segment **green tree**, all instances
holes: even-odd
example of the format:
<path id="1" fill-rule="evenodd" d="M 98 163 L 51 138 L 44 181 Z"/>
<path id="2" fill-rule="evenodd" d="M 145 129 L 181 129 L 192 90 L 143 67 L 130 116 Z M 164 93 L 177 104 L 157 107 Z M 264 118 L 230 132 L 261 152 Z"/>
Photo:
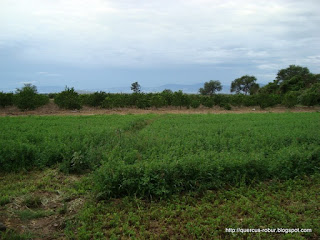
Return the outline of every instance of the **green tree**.
<path id="1" fill-rule="evenodd" d="M 284 94 L 291 91 L 299 91 L 304 89 L 309 88 L 314 84 L 318 82 L 320 82 L 320 75 L 311 73 L 307 67 L 298 66 L 294 65 L 290 65 L 288 68 L 282 69 L 278 71 L 276 79 L 274 81 L 275 84 L 277 84 L 279 93 Z"/>
<path id="2" fill-rule="evenodd" d="M 215 80 L 210 80 L 209 82 L 205 82 L 204 85 L 204 87 L 199 89 L 200 94 L 205 95 L 212 95 L 216 93 L 214 92 L 220 91 L 222 90 L 222 86 L 220 82 L 221 81 Z"/>
<path id="3" fill-rule="evenodd" d="M 17 107 L 21 110 L 33 110 L 43 105 L 48 104 L 49 100 L 48 96 L 38 94 L 36 86 L 31 84 L 25 84 L 23 88 L 19 89 L 16 90 L 16 93 L 14 97 L 14 102 Z"/>
<path id="4" fill-rule="evenodd" d="M 54 101 L 60 108 L 71 109 L 79 109 L 82 107 L 79 95 L 74 89 L 75 88 L 70 88 L 66 87 L 65 90 L 58 94 L 57 95 L 54 100 Z"/>
<path id="5" fill-rule="evenodd" d="M 13 93 L 6 93 L 0 92 L 0 107 L 4 108 L 4 107 L 13 105 Z"/>
<path id="6" fill-rule="evenodd" d="M 260 88 L 259 84 L 256 83 L 252 84 L 252 85 L 249 91 L 250 95 L 253 95 L 258 93 Z"/>
<path id="7" fill-rule="evenodd" d="M 247 75 L 245 75 L 241 77 L 236 79 L 231 83 L 231 87 L 230 91 L 232 92 L 236 92 L 238 94 L 242 92 L 246 95 L 252 91 L 251 89 L 256 89 L 257 87 L 256 81 L 257 81 L 256 77 Z"/>
<path id="8" fill-rule="evenodd" d="M 138 82 L 134 82 L 133 84 L 132 82 L 131 89 L 134 93 L 140 93 L 141 91 L 141 87 Z"/>

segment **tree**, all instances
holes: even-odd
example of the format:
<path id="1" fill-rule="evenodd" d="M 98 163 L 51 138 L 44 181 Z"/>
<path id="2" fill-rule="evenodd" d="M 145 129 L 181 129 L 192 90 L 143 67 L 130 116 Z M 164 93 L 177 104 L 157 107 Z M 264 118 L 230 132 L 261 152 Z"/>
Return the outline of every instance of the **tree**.
<path id="1" fill-rule="evenodd" d="M 71 109 L 79 109 L 82 107 L 79 95 L 74 89 L 75 88 L 70 88 L 66 87 L 64 91 L 60 92 L 55 98 L 54 101 L 60 108 Z"/>
<path id="2" fill-rule="evenodd" d="M 205 95 L 212 95 L 216 93 L 214 92 L 220 91 L 222 90 L 222 86 L 220 82 L 221 81 L 213 80 L 208 81 L 210 82 L 205 82 L 204 85 L 204 87 L 199 89 L 200 94 Z"/>
<path id="3" fill-rule="evenodd" d="M 49 102 L 49 98 L 47 96 L 38 94 L 36 86 L 31 84 L 25 84 L 23 88 L 21 89 L 17 89 L 14 98 L 14 102 L 17 107 L 21 110 L 33 110 L 39 107 L 48 103 Z"/>
<path id="4" fill-rule="evenodd" d="M 259 84 L 256 83 L 252 84 L 252 85 L 249 91 L 250 95 L 252 95 L 257 94 L 260 88 Z"/>
<path id="5" fill-rule="evenodd" d="M 247 95 L 253 87 L 255 89 L 257 84 L 255 83 L 257 79 L 253 76 L 245 75 L 241 77 L 236 79 L 231 83 L 231 87 L 230 91 L 232 92 L 236 92 L 238 94 L 242 92 Z"/>
<path id="6" fill-rule="evenodd" d="M 303 67 L 294 65 L 290 65 L 288 68 L 279 70 L 275 81 L 274 81 L 279 87 L 279 92 L 283 94 L 284 94 L 291 91 L 299 91 L 310 87 L 314 84 L 318 82 L 319 82 L 319 75 L 317 74 L 310 73 L 309 69 L 307 67 Z"/>
<path id="7" fill-rule="evenodd" d="M 294 65 L 290 65 L 288 68 L 279 70 L 277 74 L 277 76 L 275 82 L 280 85 L 284 82 L 288 81 L 294 77 L 300 76 L 301 77 L 305 77 L 309 75 L 310 73 L 309 69 L 308 68 Z"/>
<path id="8" fill-rule="evenodd" d="M 140 93 L 141 91 L 141 87 L 138 82 L 134 82 L 133 84 L 132 82 L 131 89 L 134 93 Z"/>

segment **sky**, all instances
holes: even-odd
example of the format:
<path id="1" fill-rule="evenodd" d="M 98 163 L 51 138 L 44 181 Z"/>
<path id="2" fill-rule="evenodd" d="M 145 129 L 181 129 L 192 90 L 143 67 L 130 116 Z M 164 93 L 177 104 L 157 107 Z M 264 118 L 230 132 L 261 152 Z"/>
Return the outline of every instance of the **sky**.
<path id="1" fill-rule="evenodd" d="M 31 83 L 37 86 L 67 86 L 79 89 L 102 89 L 129 86 L 137 80 L 141 86 L 153 87 L 169 84 L 194 84 L 218 79 L 224 85 L 229 85 L 235 79 L 247 74 L 256 76 L 259 83 L 267 83 L 273 80 L 279 70 L 293 64 L 308 67 L 312 73 L 320 73 L 320 0 L 314 0 L 204 0 L 23 0 L 0 0 L 0 90 L 8 91 L 20 87 L 25 83 Z"/>

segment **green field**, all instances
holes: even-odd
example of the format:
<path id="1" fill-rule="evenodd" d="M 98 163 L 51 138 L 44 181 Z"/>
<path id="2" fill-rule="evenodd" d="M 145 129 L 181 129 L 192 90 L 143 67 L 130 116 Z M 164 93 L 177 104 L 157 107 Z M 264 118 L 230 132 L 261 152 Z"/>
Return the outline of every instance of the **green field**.
<path id="1" fill-rule="evenodd" d="M 298 239 L 302 237 L 315 239 L 320 236 L 319 213 L 319 197 L 316 193 L 319 189 L 320 157 L 320 113 L 309 113 L 230 114 L 176 115 L 122 115 L 0 117 L 0 170 L 2 174 L 0 190 L 0 213 L 7 215 L 8 209 L 16 197 L 25 198 L 41 190 L 49 192 L 48 181 L 40 184 L 29 178 L 35 172 L 45 172 L 54 169 L 55 174 L 67 179 L 76 176 L 78 180 L 67 184 L 57 183 L 58 187 L 68 195 L 84 199 L 85 203 L 72 219 L 65 217 L 64 231 L 65 237 L 81 239 L 128 238 L 144 239 L 217 238 L 277 238 Z M 225 232 L 225 228 L 311 228 L 313 233 L 273 234 L 234 234 Z M 38 218 L 56 214 L 49 211 L 45 213 L 36 211 Z M 31 181 L 27 186 L 15 184 L 19 175 L 20 182 Z M 27 214 L 23 212 L 15 216 L 25 219 Z"/>

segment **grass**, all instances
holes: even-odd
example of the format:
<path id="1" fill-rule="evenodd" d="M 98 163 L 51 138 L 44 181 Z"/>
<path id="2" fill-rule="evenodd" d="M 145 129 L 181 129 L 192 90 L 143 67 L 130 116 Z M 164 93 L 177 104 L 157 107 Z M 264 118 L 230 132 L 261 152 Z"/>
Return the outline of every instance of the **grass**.
<path id="1" fill-rule="evenodd" d="M 42 205 L 41 198 L 38 196 L 27 196 L 27 197 L 23 202 L 23 204 L 29 208 L 38 208 Z"/>
<path id="2" fill-rule="evenodd" d="M 46 217 L 52 215 L 52 213 L 51 211 L 37 210 L 33 210 L 28 209 L 24 210 L 18 211 L 16 213 L 17 215 L 22 221 L 34 219 Z"/>
<path id="3" fill-rule="evenodd" d="M 227 239 L 316 239 L 320 237 L 319 199 L 317 194 L 320 184 L 320 113 L 271 113 L 267 114 L 183 115 L 154 115 L 67 116 L 0 118 L 0 123 L 4 131 L 0 131 L 0 163 L 2 167 L 0 178 L 0 216 L 11 218 L 18 217 L 26 224 L 35 219 L 45 218 L 52 214 L 66 222 L 65 235 L 70 239 Z M 225 228 L 311 228 L 311 233 L 274 234 L 270 233 L 248 234 L 226 232 Z M 12 211 L 14 205 L 18 210 Z"/>
<path id="4" fill-rule="evenodd" d="M 318 239 L 320 235 L 320 218 L 318 213 L 319 205 L 319 197 L 317 193 L 320 186 L 320 175 L 313 176 L 284 181 L 270 181 L 251 186 L 241 186 L 212 191 L 206 191 L 203 195 L 191 194 L 176 195 L 166 200 L 156 201 L 148 201 L 128 197 L 101 202 L 89 201 L 81 211 L 75 221 L 70 221 L 65 232 L 70 239 L 174 239 L 297 239 Z M 312 229 L 312 233 L 294 233 L 290 234 L 280 233 L 236 233 L 232 234 L 225 231 L 226 228 L 258 228 L 262 229 L 271 228 L 305 228 Z"/>

